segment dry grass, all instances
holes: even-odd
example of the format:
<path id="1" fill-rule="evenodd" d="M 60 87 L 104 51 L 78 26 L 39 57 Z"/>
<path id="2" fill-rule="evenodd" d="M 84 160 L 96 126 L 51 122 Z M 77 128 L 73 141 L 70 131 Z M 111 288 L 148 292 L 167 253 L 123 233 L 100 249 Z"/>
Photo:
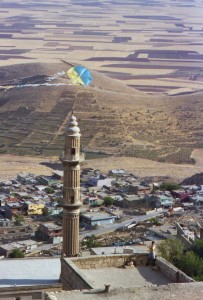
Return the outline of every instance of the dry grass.
<path id="1" fill-rule="evenodd" d="M 203 160 L 203 149 L 199 149 L 193 152 L 193 158 L 198 158 L 198 163 L 194 165 L 174 164 L 165 163 L 161 163 L 144 159 L 124 157 L 110 157 L 102 159 L 96 159 L 83 162 L 83 167 L 89 167 L 100 170 L 104 172 L 107 172 L 112 169 L 124 169 L 132 173 L 142 177 L 151 176 L 168 176 L 179 181 L 198 173 L 202 172 Z"/>
<path id="2" fill-rule="evenodd" d="M 50 169 L 43 165 L 40 165 L 41 161 L 42 162 L 50 161 L 48 159 L 44 159 L 35 157 L 28 157 L 30 156 L 24 157 L 14 155 L 10 155 L 8 154 L 6 155 L 0 155 L 0 180 L 12 179 L 13 178 L 19 173 L 26 172 L 26 173 L 30 173 L 38 175 L 42 174 L 43 175 L 51 175 L 52 173 L 51 169 Z"/>
<path id="3" fill-rule="evenodd" d="M 179 181 L 198 173 L 202 172 L 203 162 L 203 149 L 197 149 L 192 153 L 192 157 L 198 162 L 194 165 L 189 165 L 161 163 L 156 162 L 144 159 L 135 158 L 119 157 L 111 157 L 99 159 L 87 160 L 82 163 L 82 168 L 88 167 L 100 170 L 107 173 L 110 169 L 117 169 L 121 168 L 133 173 L 142 177 L 151 176 L 168 176 Z M 15 177 L 18 173 L 23 172 L 29 172 L 38 175 L 42 174 L 47 175 L 51 175 L 52 171 L 51 169 L 39 163 L 46 162 L 50 162 L 50 160 L 57 160 L 57 157 L 48 159 L 37 157 L 26 156 L 6 155 L 0 155 L 0 180 L 11 179 Z"/>
<path id="4" fill-rule="evenodd" d="M 202 147 L 203 143 L 202 136 L 202 126 L 203 110 L 202 93 L 197 93 L 190 95 L 171 97 L 150 96 L 126 86 L 118 80 L 112 80 L 96 72 L 92 72 L 94 80 L 92 86 L 85 88 L 72 85 L 62 86 L 47 86 L 19 88 L 14 88 L 6 91 L 0 91 L 0 154 L 9 153 L 24 155 L 54 156 L 62 151 L 64 143 L 63 133 L 67 125 L 68 116 L 73 109 L 78 119 L 82 135 L 82 146 L 87 151 L 99 151 L 114 155 L 149 159 L 161 162 L 182 163 L 192 163 L 190 156 L 193 149 Z M 67 64 L 43 64 L 19 65 L 2 69 L 6 75 L 2 78 L 3 84 L 19 84 L 23 77 L 23 82 L 33 80 L 30 74 L 35 78 L 40 75 L 50 76 L 66 68 Z M 67 78 L 62 77 L 54 81 L 58 83 L 69 82 Z"/>

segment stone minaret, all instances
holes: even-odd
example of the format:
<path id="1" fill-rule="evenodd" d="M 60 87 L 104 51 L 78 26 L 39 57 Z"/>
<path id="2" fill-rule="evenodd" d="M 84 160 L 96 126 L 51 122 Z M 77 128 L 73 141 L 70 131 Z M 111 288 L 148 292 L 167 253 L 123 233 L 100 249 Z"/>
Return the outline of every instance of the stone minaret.
<path id="1" fill-rule="evenodd" d="M 82 203 L 80 201 L 80 138 L 81 134 L 75 117 L 72 113 L 66 132 L 65 141 L 65 150 L 64 154 L 60 158 L 63 164 L 64 170 L 63 196 L 63 242 L 62 255 L 69 257 L 73 257 L 79 255 L 79 209 Z"/>

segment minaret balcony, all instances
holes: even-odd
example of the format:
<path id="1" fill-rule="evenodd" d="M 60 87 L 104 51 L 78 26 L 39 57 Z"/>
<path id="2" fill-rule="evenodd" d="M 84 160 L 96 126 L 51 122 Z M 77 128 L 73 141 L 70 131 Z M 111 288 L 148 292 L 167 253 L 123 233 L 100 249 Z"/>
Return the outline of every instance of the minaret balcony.
<path id="1" fill-rule="evenodd" d="M 80 155 L 73 155 L 68 157 L 64 154 L 60 155 L 60 162 L 61 160 L 63 164 L 63 162 L 66 163 L 64 162 L 71 163 L 80 163 L 84 161 L 85 159 L 85 154 L 83 153 L 78 154 Z"/>
<path id="2" fill-rule="evenodd" d="M 63 203 L 62 207 L 68 209 L 75 209 L 79 208 L 82 204 L 82 202 L 78 201 L 74 203 Z"/>

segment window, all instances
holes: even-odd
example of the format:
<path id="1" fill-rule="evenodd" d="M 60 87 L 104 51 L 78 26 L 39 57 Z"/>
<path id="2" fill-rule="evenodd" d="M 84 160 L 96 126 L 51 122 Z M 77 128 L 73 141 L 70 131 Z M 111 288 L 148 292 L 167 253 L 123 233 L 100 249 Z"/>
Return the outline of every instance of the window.
<path id="1" fill-rule="evenodd" d="M 71 154 L 74 155 L 76 154 L 76 148 L 71 148 Z"/>
<path id="2" fill-rule="evenodd" d="M 71 204 L 74 204 L 74 196 L 71 196 Z"/>

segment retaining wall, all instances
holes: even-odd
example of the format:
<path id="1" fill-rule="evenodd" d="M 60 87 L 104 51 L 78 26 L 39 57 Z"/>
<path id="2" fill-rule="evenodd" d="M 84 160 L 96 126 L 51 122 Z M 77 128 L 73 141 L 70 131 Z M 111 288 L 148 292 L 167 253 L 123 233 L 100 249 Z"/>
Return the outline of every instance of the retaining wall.
<path id="1" fill-rule="evenodd" d="M 184 283 L 195 282 L 192 278 L 188 276 L 183 272 L 181 271 L 173 265 L 161 257 L 157 257 L 156 260 L 156 265 L 159 269 L 165 276 L 169 278 L 174 282 Z"/>

